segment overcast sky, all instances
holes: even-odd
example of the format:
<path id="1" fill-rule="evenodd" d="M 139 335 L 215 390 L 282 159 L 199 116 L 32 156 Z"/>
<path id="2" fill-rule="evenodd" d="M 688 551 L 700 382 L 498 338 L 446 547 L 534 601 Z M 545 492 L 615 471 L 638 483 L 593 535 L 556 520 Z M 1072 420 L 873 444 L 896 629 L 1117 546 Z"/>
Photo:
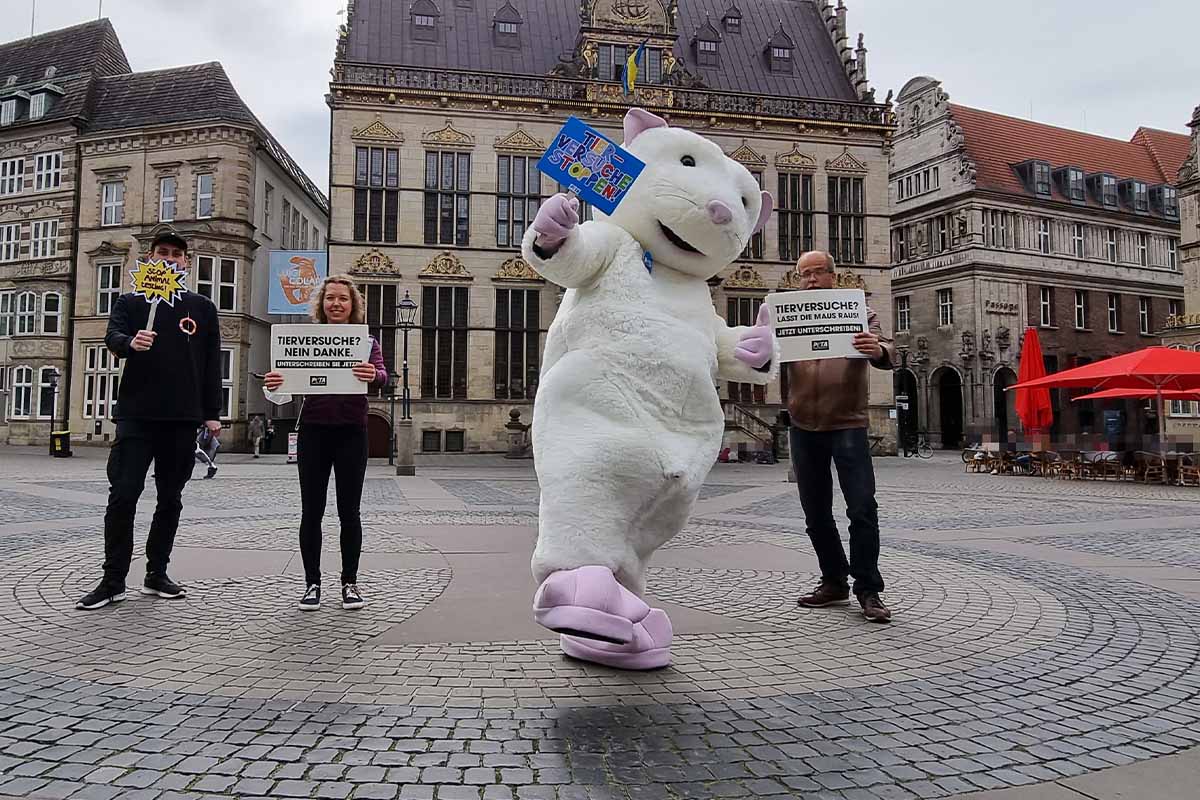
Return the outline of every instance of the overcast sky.
<path id="1" fill-rule="evenodd" d="M 860 30 L 866 34 L 869 78 L 880 100 L 917 74 L 938 77 L 954 102 L 1023 117 L 1062 125 L 1127 140 L 1140 124 L 1186 133 L 1192 110 L 1200 101 L 1200 3 L 1190 0 L 959 0 L 846 0 L 852 42 Z M 342 0 L 103 0 L 103 13 L 112 20 L 135 71 L 216 60 L 222 62 L 242 97 L 321 188 L 327 186 L 328 112 L 324 104 Z M 96 18 L 100 0 L 36 0 L 36 33 Z M 0 0 L 0 42 L 29 35 L 31 0 Z M 757 0 L 741 0 L 744 13 L 753 13 Z M 407 0 L 394 0 L 397 8 L 407 7 Z"/>

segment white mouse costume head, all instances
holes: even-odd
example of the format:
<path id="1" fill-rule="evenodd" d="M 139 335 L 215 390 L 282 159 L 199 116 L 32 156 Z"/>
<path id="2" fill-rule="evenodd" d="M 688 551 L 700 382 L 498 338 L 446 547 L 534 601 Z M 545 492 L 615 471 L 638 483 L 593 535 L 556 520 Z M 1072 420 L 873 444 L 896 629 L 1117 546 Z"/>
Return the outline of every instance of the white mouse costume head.
<path id="1" fill-rule="evenodd" d="M 669 127 L 666 121 L 640 108 L 630 109 L 624 120 L 624 148 L 645 163 L 645 168 L 615 211 L 609 218 L 597 212 L 597 219 L 605 219 L 629 232 L 653 257 L 654 262 L 707 280 L 738 258 L 755 232 L 764 227 L 774 206 L 770 193 L 762 191 L 746 167 L 727 157 L 718 145 L 686 129 Z"/>

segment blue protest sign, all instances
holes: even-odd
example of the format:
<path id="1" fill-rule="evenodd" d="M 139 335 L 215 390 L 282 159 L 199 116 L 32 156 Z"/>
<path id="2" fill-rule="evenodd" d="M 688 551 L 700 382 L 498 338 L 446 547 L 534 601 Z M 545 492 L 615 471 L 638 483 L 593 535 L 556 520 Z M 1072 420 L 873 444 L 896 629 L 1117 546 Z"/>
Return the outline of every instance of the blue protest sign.
<path id="1" fill-rule="evenodd" d="M 539 171 L 567 187 L 583 201 L 605 214 L 611 214 L 623 199 L 644 168 L 644 163 L 609 139 L 577 118 L 570 117 L 559 132 L 539 162 Z"/>

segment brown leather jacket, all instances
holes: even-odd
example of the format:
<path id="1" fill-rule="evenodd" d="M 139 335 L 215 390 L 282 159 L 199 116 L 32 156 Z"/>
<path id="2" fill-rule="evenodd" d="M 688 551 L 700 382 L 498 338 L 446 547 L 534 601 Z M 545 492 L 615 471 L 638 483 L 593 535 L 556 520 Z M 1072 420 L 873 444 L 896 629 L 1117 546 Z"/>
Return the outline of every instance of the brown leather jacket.
<path id="1" fill-rule="evenodd" d="M 891 339 L 884 338 L 876 313 L 868 308 L 868 330 L 879 337 L 883 353 L 878 360 L 838 358 L 793 362 L 787 365 L 789 382 L 788 409 L 792 426 L 807 431 L 828 431 L 868 427 L 869 365 L 884 370 L 893 370 L 896 359 L 895 346 Z"/>

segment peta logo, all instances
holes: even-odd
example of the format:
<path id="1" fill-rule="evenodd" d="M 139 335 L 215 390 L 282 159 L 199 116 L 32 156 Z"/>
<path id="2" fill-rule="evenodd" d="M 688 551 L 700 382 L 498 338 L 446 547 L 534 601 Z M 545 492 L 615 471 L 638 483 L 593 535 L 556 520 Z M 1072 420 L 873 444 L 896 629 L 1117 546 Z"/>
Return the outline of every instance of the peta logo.
<path id="1" fill-rule="evenodd" d="M 310 376 L 310 386 L 327 386 L 327 376 L 321 375 Z"/>
<path id="2" fill-rule="evenodd" d="M 811 347 L 812 351 L 828 351 L 830 348 L 830 344 L 829 340 L 814 340 Z"/>

